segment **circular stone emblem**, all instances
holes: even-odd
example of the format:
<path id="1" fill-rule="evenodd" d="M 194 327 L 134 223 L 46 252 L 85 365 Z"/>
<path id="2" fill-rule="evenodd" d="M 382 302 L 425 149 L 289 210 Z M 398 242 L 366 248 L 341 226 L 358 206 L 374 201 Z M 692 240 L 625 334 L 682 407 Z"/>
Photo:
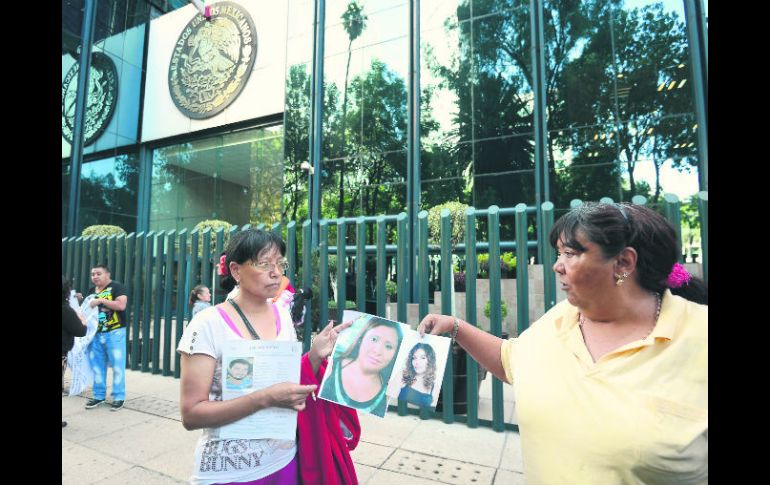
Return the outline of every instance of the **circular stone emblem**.
<path id="1" fill-rule="evenodd" d="M 256 58 L 257 42 L 255 27 L 249 14 L 239 5 L 226 1 L 213 4 L 210 9 L 211 16 L 208 21 L 199 13 L 185 27 L 175 45 L 170 62 L 168 78 L 170 95 L 177 108 L 189 118 L 204 119 L 217 115 L 235 100 L 245 86 Z"/>
<path id="2" fill-rule="evenodd" d="M 100 52 L 93 52 L 90 67 L 88 94 L 83 132 L 83 146 L 88 146 L 99 138 L 109 124 L 115 109 L 118 97 L 118 77 L 115 65 L 110 57 Z M 77 62 L 67 73 L 62 83 L 62 135 L 71 145 L 72 139 L 79 66 Z"/>

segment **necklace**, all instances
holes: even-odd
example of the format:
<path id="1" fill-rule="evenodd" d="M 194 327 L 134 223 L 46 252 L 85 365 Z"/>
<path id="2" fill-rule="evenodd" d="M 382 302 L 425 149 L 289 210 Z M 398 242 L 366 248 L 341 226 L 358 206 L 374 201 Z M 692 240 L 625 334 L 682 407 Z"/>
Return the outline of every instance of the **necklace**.
<path id="1" fill-rule="evenodd" d="M 661 305 L 662 301 L 660 293 L 655 292 L 654 294 L 656 299 L 656 308 L 654 320 L 653 325 L 645 336 L 641 340 L 647 339 L 652 332 L 656 326 L 658 321 L 661 310 Z M 585 321 L 584 315 L 580 312 L 578 320 L 581 331 L 582 334 L 583 328 Z"/>

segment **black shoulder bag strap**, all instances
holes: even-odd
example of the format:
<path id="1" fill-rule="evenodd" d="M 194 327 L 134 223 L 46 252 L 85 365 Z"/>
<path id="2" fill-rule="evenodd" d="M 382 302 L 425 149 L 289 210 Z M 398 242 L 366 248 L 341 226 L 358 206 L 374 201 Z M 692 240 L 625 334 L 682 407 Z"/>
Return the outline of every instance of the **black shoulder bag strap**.
<path id="1" fill-rule="evenodd" d="M 239 307 L 232 298 L 226 300 L 231 304 L 242 319 L 247 328 L 252 336 L 256 340 L 260 339 L 256 332 L 245 315 Z"/>

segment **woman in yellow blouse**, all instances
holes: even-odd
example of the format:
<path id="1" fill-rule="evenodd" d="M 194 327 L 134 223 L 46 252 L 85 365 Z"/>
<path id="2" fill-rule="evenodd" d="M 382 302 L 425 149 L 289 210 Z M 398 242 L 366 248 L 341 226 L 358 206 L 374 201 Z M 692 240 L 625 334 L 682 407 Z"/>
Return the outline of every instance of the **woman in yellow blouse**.
<path id="1" fill-rule="evenodd" d="M 556 305 L 517 338 L 504 341 L 452 316 L 428 314 L 417 329 L 422 333 L 449 333 L 483 366 L 514 387 L 521 436 L 524 471 L 529 484 L 568 484 L 708 483 L 708 326 L 707 287 L 678 264 L 679 246 L 673 226 L 653 210 L 637 205 L 588 203 L 567 213 L 555 223 L 549 239 L 559 254 L 553 269 L 567 298 Z"/>

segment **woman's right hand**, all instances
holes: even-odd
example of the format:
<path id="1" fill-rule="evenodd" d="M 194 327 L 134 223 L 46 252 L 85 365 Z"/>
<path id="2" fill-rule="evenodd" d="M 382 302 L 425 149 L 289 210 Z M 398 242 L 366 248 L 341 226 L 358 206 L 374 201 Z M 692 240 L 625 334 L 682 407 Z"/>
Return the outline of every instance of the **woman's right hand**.
<path id="1" fill-rule="evenodd" d="M 280 407 L 292 409 L 298 411 L 302 411 L 305 407 L 306 398 L 308 394 L 316 390 L 318 386 L 314 385 L 304 385 L 287 382 L 271 385 L 266 390 L 268 394 L 269 402 L 269 407 Z"/>
<path id="2" fill-rule="evenodd" d="M 417 329 L 421 337 L 426 333 L 434 335 L 439 335 L 445 333 L 449 333 L 453 330 L 455 317 L 446 315 L 436 314 L 428 314 L 423 318 Z"/>

